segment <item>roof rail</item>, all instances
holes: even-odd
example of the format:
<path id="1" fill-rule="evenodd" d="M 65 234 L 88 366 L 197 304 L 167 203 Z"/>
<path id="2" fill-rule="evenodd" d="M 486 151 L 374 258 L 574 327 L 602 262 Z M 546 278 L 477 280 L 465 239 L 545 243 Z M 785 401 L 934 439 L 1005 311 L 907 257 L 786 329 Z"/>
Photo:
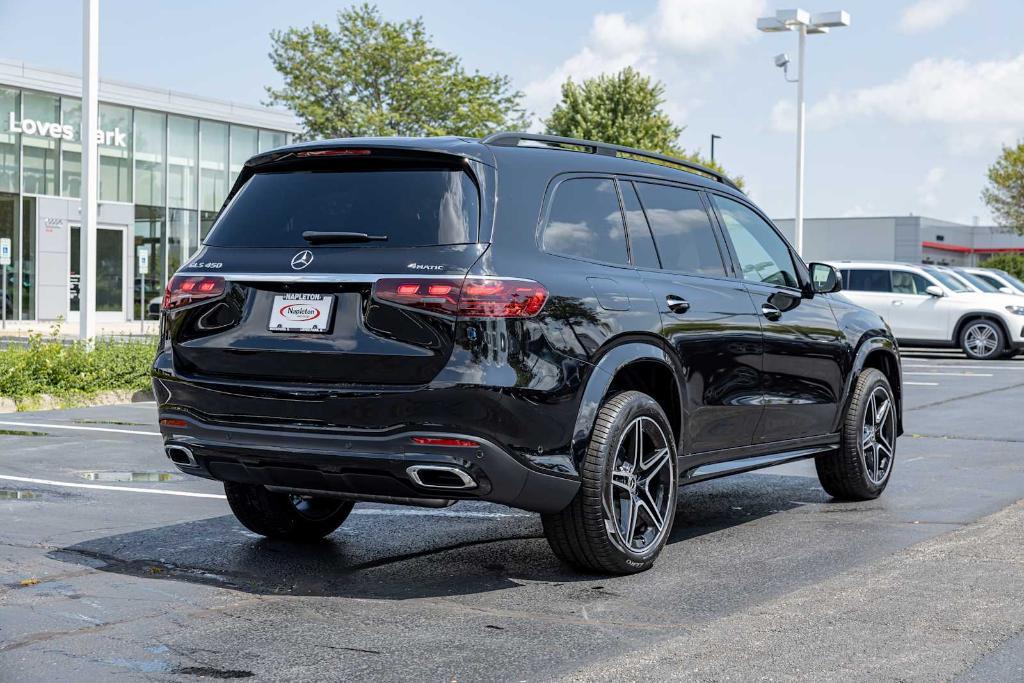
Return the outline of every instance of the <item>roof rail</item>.
<path id="1" fill-rule="evenodd" d="M 708 167 L 687 160 L 624 146 L 588 140 L 549 135 L 520 132 L 498 132 L 481 139 L 482 144 L 511 147 L 517 147 L 524 141 L 542 143 L 542 145 L 615 157 L 622 155 L 649 163 L 657 163 L 679 167 L 685 171 L 706 176 L 741 192 L 739 186 L 722 173 Z"/>

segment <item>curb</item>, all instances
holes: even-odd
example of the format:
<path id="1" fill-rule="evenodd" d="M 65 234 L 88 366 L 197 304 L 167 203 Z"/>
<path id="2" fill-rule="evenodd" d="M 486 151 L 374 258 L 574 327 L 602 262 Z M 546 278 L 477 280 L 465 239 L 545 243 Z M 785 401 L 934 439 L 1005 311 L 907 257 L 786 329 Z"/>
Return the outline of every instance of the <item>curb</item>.
<path id="1" fill-rule="evenodd" d="M 148 389 L 133 391 L 126 390 L 106 391 L 83 397 L 69 397 L 61 398 L 46 394 L 42 394 L 15 400 L 8 398 L 0 397 L 0 414 L 27 411 L 39 411 L 112 405 L 148 402 L 155 400 L 152 390 Z"/>

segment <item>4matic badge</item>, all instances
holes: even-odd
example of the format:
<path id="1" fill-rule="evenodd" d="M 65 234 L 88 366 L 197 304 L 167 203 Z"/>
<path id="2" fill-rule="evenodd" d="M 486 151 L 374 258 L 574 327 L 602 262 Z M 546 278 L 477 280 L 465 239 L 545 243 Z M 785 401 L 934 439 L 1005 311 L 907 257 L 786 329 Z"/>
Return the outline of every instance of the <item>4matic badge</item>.
<path id="1" fill-rule="evenodd" d="M 407 265 L 407 269 L 415 269 L 433 271 L 440 271 L 445 269 L 445 266 L 441 265 L 437 265 L 419 264 L 414 262 Z"/>

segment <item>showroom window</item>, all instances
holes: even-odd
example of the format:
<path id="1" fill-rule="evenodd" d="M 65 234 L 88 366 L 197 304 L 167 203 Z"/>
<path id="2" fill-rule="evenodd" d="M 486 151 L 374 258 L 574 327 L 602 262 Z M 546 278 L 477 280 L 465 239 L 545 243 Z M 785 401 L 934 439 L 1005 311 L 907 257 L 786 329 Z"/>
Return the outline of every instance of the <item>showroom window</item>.
<path id="1" fill-rule="evenodd" d="M 81 142 L 80 137 L 81 115 L 81 100 L 74 98 L 63 97 L 61 103 L 61 120 L 63 125 L 70 125 L 73 131 L 73 140 L 61 140 L 61 196 L 79 198 L 81 194 Z"/>
<path id="2" fill-rule="evenodd" d="M 231 125 L 230 130 L 230 170 L 229 187 L 234 184 L 245 162 L 251 157 L 258 153 L 258 133 L 256 129 L 242 126 Z"/>
<path id="3" fill-rule="evenodd" d="M 228 124 L 202 120 L 200 126 L 200 208 L 205 211 L 217 211 L 227 194 L 228 170 Z"/>
<path id="4" fill-rule="evenodd" d="M 135 204 L 162 206 L 165 202 L 165 158 L 167 118 L 165 114 L 136 109 L 134 122 Z"/>
<path id="5" fill-rule="evenodd" d="M 99 104 L 99 129 L 104 133 L 104 141 L 98 145 L 99 169 L 99 199 L 103 201 L 132 202 L 131 183 L 132 121 L 132 110 L 126 107 Z"/>
<path id="6" fill-rule="evenodd" d="M 20 94 L 18 90 L 0 88 L 0 192 L 19 192 L 19 134 L 10 132 L 9 124 L 12 113 L 16 118 L 20 118 Z"/>
<path id="7" fill-rule="evenodd" d="M 23 153 L 22 161 L 23 175 L 23 191 L 28 194 L 57 195 L 58 171 L 58 140 L 49 133 L 54 127 L 59 128 L 61 115 L 59 97 L 40 93 L 24 92 L 22 96 L 22 114 L 21 118 Z M 30 126 L 34 134 L 29 134 Z"/>
<path id="8" fill-rule="evenodd" d="M 197 120 L 174 116 L 168 116 L 168 205 L 172 207 L 195 209 L 197 205 L 197 169 L 198 145 Z"/>
<path id="9" fill-rule="evenodd" d="M 261 153 L 287 144 L 287 137 L 285 133 L 263 130 L 259 130 L 259 152 Z"/>

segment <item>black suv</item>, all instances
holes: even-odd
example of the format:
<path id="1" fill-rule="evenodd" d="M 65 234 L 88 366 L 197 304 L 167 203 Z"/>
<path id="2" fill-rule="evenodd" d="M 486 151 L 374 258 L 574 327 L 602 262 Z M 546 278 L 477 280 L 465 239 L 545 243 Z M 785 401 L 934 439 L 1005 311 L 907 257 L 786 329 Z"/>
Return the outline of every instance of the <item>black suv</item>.
<path id="1" fill-rule="evenodd" d="M 223 481 L 230 506 L 243 525 L 262 535 L 300 540 L 321 538 L 338 528 L 358 500 L 444 508 L 459 500 L 490 501 L 541 513 L 546 536 L 558 557 L 586 570 L 628 573 L 650 568 L 671 533 L 679 486 L 813 456 L 824 490 L 841 499 L 874 499 L 888 484 L 901 425 L 901 373 L 896 341 L 881 318 L 834 295 L 842 286 L 835 270 L 824 264 L 805 265 L 768 219 L 730 181 L 708 168 L 647 152 L 589 141 L 504 132 L 482 139 L 352 139 L 296 144 L 256 156 L 245 164 L 202 248 L 169 282 L 162 305 L 161 339 L 153 380 L 167 456 L 184 472 Z"/>

